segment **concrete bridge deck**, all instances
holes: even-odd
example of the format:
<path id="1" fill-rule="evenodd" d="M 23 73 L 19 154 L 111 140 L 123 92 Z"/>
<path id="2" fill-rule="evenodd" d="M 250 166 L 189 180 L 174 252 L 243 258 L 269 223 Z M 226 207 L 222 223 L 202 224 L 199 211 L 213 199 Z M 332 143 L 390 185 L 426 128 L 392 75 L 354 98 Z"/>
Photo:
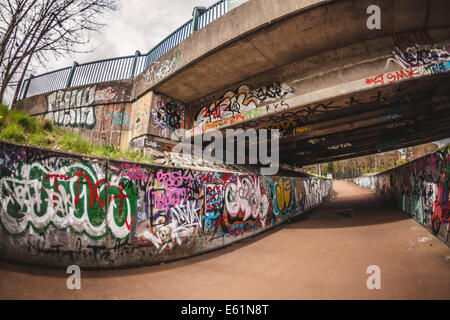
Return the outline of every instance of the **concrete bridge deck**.
<path id="1" fill-rule="evenodd" d="M 162 265 L 122 270 L 94 271 L 82 271 L 81 290 L 67 290 L 66 285 L 67 276 L 65 270 L 45 269 L 0 262 L 0 299 L 450 299 L 450 248 L 436 238 L 418 223 L 399 210 L 388 208 L 377 198 L 375 193 L 345 182 L 335 181 L 334 186 L 336 194 L 333 200 L 313 210 L 307 217 L 278 226 L 258 236 L 244 240 L 229 247 L 199 256 Z M 368 290 L 366 285 L 368 265 L 378 265 L 381 269 L 381 290 Z"/>

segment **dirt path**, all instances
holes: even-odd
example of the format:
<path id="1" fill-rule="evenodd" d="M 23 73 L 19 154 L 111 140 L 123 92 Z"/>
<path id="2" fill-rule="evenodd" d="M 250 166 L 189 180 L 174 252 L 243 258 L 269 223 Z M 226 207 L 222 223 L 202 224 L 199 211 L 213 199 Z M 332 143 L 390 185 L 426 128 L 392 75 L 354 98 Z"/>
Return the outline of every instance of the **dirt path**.
<path id="1" fill-rule="evenodd" d="M 64 270 L 49 270 L 0 262 L 0 299 L 207 299 L 450 299 L 450 249 L 416 222 L 400 211 L 387 208 L 376 197 L 374 193 L 344 182 L 335 182 L 336 198 L 314 210 L 308 217 L 275 228 L 267 232 L 220 250 L 195 257 L 162 265 L 120 270 L 82 272 L 81 290 L 67 290 L 66 285 L 67 276 Z M 370 275 L 365 271 L 369 265 L 378 265 L 381 269 L 381 290 L 368 290 L 365 283 Z"/>

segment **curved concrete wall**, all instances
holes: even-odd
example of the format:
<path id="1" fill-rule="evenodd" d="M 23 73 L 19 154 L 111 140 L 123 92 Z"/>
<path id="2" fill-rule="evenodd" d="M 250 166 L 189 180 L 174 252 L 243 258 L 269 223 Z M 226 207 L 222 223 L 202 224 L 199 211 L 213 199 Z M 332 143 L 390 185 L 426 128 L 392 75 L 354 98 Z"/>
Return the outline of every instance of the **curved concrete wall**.
<path id="1" fill-rule="evenodd" d="M 375 191 L 382 197 L 387 200 L 394 202 L 400 209 L 408 214 L 432 232 L 440 239 L 450 246 L 449 232 L 450 218 L 450 204 L 449 199 L 450 181 L 449 177 L 450 173 L 450 151 L 448 146 L 447 148 L 421 158 L 399 167 L 373 176 L 351 179 L 351 181 L 361 186 Z"/>
<path id="2" fill-rule="evenodd" d="M 155 263 L 189 256 L 217 248 L 261 232 L 319 205 L 332 191 L 332 181 L 294 173 L 297 177 L 269 176 L 232 172 L 205 171 L 147 165 L 65 153 L 8 143 L 0 141 L 0 256 L 4 259 L 54 266 L 67 266 L 73 264 L 85 267 L 113 267 Z"/>

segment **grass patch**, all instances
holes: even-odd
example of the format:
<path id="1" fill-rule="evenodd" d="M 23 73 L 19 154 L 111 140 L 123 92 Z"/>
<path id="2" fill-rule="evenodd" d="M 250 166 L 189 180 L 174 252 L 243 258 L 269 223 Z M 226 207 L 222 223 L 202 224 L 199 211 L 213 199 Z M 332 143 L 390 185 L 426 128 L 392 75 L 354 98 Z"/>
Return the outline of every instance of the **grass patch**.
<path id="1" fill-rule="evenodd" d="M 78 135 L 72 132 L 67 131 L 63 134 L 59 143 L 62 148 L 62 150 L 79 153 L 90 154 L 92 151 L 92 147 L 87 141 L 83 139 Z"/>
<path id="2" fill-rule="evenodd" d="M 16 123 L 11 123 L 2 128 L 2 129 L 0 133 L 0 139 L 6 140 L 19 143 L 25 143 L 26 141 L 25 129 Z"/>
<path id="3" fill-rule="evenodd" d="M 51 121 L 38 119 L 27 114 L 21 110 L 9 110 L 7 106 L 0 104 L 0 139 L 3 140 L 40 147 L 50 148 L 61 151 L 66 151 L 94 156 L 141 162 L 152 163 L 152 157 L 144 157 L 140 151 L 136 151 L 128 150 L 122 153 L 120 147 L 108 145 L 95 145 L 73 132 L 56 126 Z"/>
<path id="4" fill-rule="evenodd" d="M 103 145 L 99 146 L 95 146 L 92 151 L 92 154 L 103 157 L 112 158 L 118 158 L 119 154 L 120 156 L 120 152 L 119 148 L 115 148 L 114 146 L 110 145 Z"/>

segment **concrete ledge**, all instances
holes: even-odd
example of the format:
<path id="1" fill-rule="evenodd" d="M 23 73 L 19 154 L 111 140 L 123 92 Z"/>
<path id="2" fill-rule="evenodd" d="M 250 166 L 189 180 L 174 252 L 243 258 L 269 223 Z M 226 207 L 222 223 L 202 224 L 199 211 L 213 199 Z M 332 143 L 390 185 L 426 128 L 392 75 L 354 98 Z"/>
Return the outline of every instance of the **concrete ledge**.
<path id="1" fill-rule="evenodd" d="M 302 178 L 285 176 L 261 176 L 254 174 L 193 170 L 186 168 L 167 168 L 53 151 L 4 142 L 0 142 L 1 173 L 0 178 L 0 257 L 9 260 L 61 267 L 75 264 L 82 267 L 115 267 L 151 264 L 183 258 L 218 248 L 259 233 L 302 213 L 321 203 L 332 191 L 332 181 L 306 175 Z"/>

